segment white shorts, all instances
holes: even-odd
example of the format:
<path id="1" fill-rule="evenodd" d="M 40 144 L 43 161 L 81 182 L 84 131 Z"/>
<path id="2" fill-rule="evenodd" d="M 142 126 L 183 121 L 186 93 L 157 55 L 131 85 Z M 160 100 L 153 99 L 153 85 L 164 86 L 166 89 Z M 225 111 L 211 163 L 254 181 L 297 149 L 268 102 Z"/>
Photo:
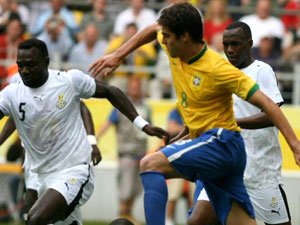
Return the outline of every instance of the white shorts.
<path id="1" fill-rule="evenodd" d="M 290 221 L 290 215 L 286 196 L 282 185 L 275 186 L 261 189 L 255 189 L 247 188 L 248 193 L 250 197 L 253 207 L 254 207 L 257 220 L 270 224 L 275 224 L 284 223 Z"/>
<path id="2" fill-rule="evenodd" d="M 38 181 L 38 177 L 37 173 L 32 172 L 29 168 L 25 166 L 24 169 L 25 185 L 26 189 L 28 189 L 35 190 L 35 191 L 39 190 L 40 186 L 39 182 Z"/>
<path id="3" fill-rule="evenodd" d="M 55 190 L 62 194 L 66 201 L 69 207 L 67 217 L 63 222 L 62 224 L 71 224 L 75 219 L 78 224 L 82 224 L 81 216 L 79 208 L 82 205 L 89 199 L 92 194 L 94 187 L 94 174 L 93 167 L 89 164 L 82 164 L 76 166 L 59 171 L 54 172 L 49 174 L 39 174 L 38 178 L 41 185 L 40 189 L 38 191 L 38 196 L 41 196 L 46 190 L 50 188 Z M 66 220 L 70 220 L 71 223 L 67 223 Z"/>
<path id="4" fill-rule="evenodd" d="M 270 224 L 278 224 L 287 222 L 291 220 L 286 195 L 282 185 L 277 185 L 279 186 L 270 187 L 262 189 L 255 189 L 247 188 L 247 191 L 250 197 L 250 199 L 255 211 L 256 219 L 262 222 Z M 198 196 L 197 201 L 202 200 L 209 201 L 209 199 L 204 188 L 203 188 Z"/>

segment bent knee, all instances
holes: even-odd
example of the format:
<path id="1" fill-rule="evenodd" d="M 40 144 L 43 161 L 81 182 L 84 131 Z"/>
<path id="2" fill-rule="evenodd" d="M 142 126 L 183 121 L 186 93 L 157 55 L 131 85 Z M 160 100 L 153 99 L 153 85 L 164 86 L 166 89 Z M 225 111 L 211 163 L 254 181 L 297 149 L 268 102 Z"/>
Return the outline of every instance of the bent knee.
<path id="1" fill-rule="evenodd" d="M 164 173 L 168 168 L 171 168 L 169 161 L 166 158 L 163 154 L 164 153 L 157 152 L 156 153 L 150 154 L 145 156 L 140 162 L 140 170 L 141 172 L 150 171 L 155 171 Z"/>

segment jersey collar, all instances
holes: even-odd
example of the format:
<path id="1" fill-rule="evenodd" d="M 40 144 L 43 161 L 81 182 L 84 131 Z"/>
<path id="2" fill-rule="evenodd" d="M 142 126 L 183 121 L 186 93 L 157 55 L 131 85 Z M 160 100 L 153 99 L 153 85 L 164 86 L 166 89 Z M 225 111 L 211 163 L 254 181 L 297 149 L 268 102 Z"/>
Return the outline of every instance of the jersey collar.
<path id="1" fill-rule="evenodd" d="M 191 64 L 195 62 L 203 56 L 207 50 L 207 45 L 208 44 L 204 43 L 204 47 L 202 49 L 199 54 L 190 59 L 189 58 L 188 64 Z"/>

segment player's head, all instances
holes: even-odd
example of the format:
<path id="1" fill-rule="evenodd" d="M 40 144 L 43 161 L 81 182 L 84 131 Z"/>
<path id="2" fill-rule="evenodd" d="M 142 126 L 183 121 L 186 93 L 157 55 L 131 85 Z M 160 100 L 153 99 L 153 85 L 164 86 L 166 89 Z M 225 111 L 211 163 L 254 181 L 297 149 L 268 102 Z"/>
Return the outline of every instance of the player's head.
<path id="1" fill-rule="evenodd" d="M 172 57 L 178 57 L 180 52 L 184 49 L 182 46 L 184 40 L 188 35 L 189 40 L 195 43 L 203 43 L 203 23 L 201 14 L 199 10 L 189 3 L 176 3 L 162 10 L 161 14 L 158 20 L 158 22 L 162 27 L 163 40 L 163 44 L 166 44 L 169 52 Z"/>
<path id="2" fill-rule="evenodd" d="M 225 29 L 225 30 L 223 34 L 223 41 L 224 51 L 229 61 L 235 66 L 239 68 L 243 68 L 248 65 L 251 60 L 251 49 L 253 44 L 251 32 L 250 28 L 246 23 L 240 22 L 235 22 L 231 24 Z"/>
<path id="3" fill-rule="evenodd" d="M 134 225 L 132 222 L 127 219 L 123 218 L 118 218 L 120 219 L 117 219 L 111 222 L 109 225 Z"/>
<path id="4" fill-rule="evenodd" d="M 49 57 L 47 48 L 44 42 L 37 39 L 33 38 L 25 41 L 19 44 L 18 49 L 17 59 L 18 69 L 24 84 L 29 87 L 34 88 L 41 86 L 45 81 L 48 77 L 48 73 Z"/>

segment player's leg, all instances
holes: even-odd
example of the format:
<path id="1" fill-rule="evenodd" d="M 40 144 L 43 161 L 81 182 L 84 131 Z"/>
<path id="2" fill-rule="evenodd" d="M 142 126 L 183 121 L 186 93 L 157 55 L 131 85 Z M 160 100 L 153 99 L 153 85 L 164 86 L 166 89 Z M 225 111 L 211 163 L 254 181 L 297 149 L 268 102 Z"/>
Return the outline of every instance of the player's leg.
<path id="1" fill-rule="evenodd" d="M 188 221 L 187 225 L 213 225 L 220 224 L 217 216 L 210 202 L 202 183 L 197 182 L 196 193 L 198 191 L 197 189 L 200 185 L 201 190 L 196 199 L 196 201 L 193 207 L 193 209 Z"/>
<path id="2" fill-rule="evenodd" d="M 85 203 L 88 200 L 92 193 L 94 185 L 94 175 L 92 166 L 89 164 L 82 164 L 77 166 L 48 174 L 40 179 L 42 182 L 39 191 L 39 199 L 30 210 L 28 217 L 29 224 L 50 224 L 62 220 L 63 224 L 70 224 L 74 223 L 78 224 L 82 224 L 81 216 L 79 207 Z"/>
<path id="3" fill-rule="evenodd" d="M 240 204 L 239 205 L 236 201 L 232 201 L 231 206 L 231 208 L 227 217 L 226 222 L 227 225 L 257 225 L 255 219 L 251 218 L 247 212 L 242 208 Z"/>
<path id="4" fill-rule="evenodd" d="M 147 225 L 161 225 L 165 224 L 165 217 L 166 205 L 168 197 L 167 185 L 165 179 L 167 178 L 176 177 L 176 174 L 174 170 L 171 166 L 165 155 L 161 152 L 155 152 L 155 153 L 147 155 L 142 159 L 140 164 L 141 176 L 142 181 L 144 189 L 144 202 L 146 222 Z"/>
<path id="5" fill-rule="evenodd" d="M 289 208 L 285 192 L 282 186 L 276 184 L 270 187 L 262 188 L 247 188 L 251 201 L 255 210 L 257 220 L 261 221 L 268 225 L 269 224 L 287 225 L 291 225 L 291 219 L 290 215 Z"/>
<path id="6" fill-rule="evenodd" d="M 24 218 L 25 224 L 27 224 L 28 214 L 29 211 L 34 204 L 37 200 L 38 198 L 38 194 L 36 190 L 31 189 L 27 189 L 26 192 L 25 196 L 24 209 L 24 216 L 23 214 Z"/>
<path id="7" fill-rule="evenodd" d="M 30 225 L 51 224 L 52 224 L 60 220 L 64 219 L 68 209 L 68 205 L 63 195 L 57 191 L 53 189 L 48 189 L 37 201 L 30 210 L 28 214 L 28 221 Z"/>

